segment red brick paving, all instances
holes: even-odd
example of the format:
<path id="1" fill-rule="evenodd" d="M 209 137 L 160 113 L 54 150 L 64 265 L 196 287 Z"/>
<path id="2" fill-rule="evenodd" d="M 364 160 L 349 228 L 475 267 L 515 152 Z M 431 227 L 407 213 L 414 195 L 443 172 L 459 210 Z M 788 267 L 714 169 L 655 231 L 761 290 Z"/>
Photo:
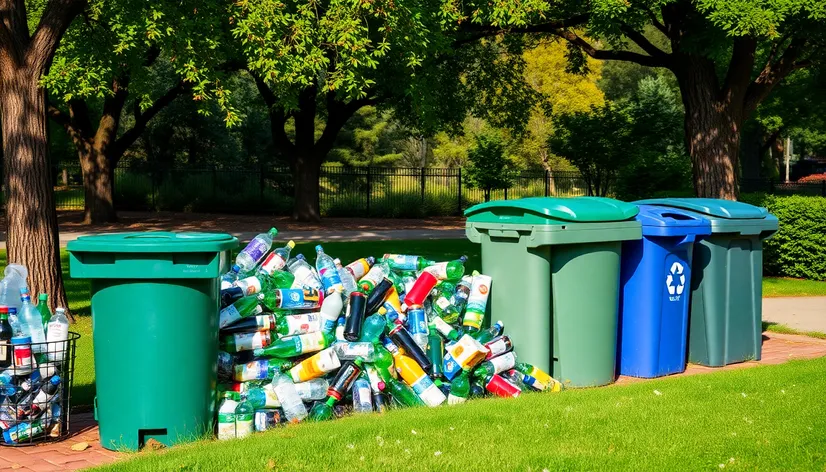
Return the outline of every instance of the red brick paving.
<path id="1" fill-rule="evenodd" d="M 75 470 L 113 462 L 130 455 L 126 453 L 119 453 L 107 450 L 100 445 L 98 428 L 91 413 L 72 414 L 72 435 L 62 442 L 22 448 L 0 447 L 0 472 L 11 471 L 32 471 L 41 472 Z M 691 364 L 683 375 L 703 374 L 723 370 L 731 370 L 783 363 L 791 359 L 809 359 L 826 356 L 826 341 L 802 336 L 771 333 L 764 333 L 764 338 L 761 361 L 753 361 L 717 368 L 713 368 Z M 622 376 L 617 381 L 618 385 L 646 380 Z M 81 442 L 86 442 L 90 445 L 85 451 L 72 451 L 71 446 Z"/>

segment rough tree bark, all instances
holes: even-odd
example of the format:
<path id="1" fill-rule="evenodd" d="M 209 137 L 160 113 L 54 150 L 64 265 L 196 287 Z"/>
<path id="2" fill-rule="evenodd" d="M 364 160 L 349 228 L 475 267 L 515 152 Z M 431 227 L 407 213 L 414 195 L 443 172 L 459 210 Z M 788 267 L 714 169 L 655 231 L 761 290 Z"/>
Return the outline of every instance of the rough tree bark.
<path id="1" fill-rule="evenodd" d="M 251 74 L 268 109 L 274 146 L 279 150 L 289 163 L 293 177 L 294 189 L 294 199 L 293 218 L 299 221 L 320 221 L 319 192 L 319 180 L 322 163 L 332 148 L 336 137 L 346 123 L 360 108 L 377 103 L 377 99 L 372 97 L 353 100 L 346 102 L 339 100 L 334 92 L 329 92 L 322 97 L 318 97 L 318 87 L 314 85 L 307 87 L 299 93 L 297 109 L 286 113 L 281 106 L 276 95 L 262 79 L 255 74 Z M 323 102 L 326 112 L 326 121 L 320 137 L 315 138 L 315 126 L 319 102 Z M 294 139 L 289 138 L 285 126 L 290 118 L 294 119 L 295 131 Z"/>
<path id="2" fill-rule="evenodd" d="M 71 138 L 78 154 L 83 180 L 85 199 L 85 213 L 84 224 L 97 224 L 116 221 L 117 218 L 114 205 L 114 170 L 127 150 L 137 139 L 144 130 L 151 119 L 185 90 L 186 86 L 181 82 L 169 90 L 144 111 L 135 105 L 135 124 L 118 138 L 121 116 L 128 97 L 128 76 L 115 77 L 112 82 L 112 94 L 105 98 L 97 127 L 93 126 L 87 103 L 81 99 L 70 100 L 68 104 L 68 115 L 55 106 L 49 106 L 48 111 L 51 118 L 64 127 Z"/>
<path id="3" fill-rule="evenodd" d="M 48 151 L 45 91 L 39 86 L 39 79 L 47 70 L 63 34 L 72 20 L 82 9 L 84 2 L 75 0 L 51 0 L 44 9 L 39 24 L 33 34 L 29 33 L 25 2 L 21 0 L 0 0 L 0 82 L 3 146 L 5 178 L 8 262 L 24 264 L 29 270 L 29 285 L 33 293 L 42 292 L 50 294 L 52 306 L 69 307 L 62 278 L 57 221 Z"/>

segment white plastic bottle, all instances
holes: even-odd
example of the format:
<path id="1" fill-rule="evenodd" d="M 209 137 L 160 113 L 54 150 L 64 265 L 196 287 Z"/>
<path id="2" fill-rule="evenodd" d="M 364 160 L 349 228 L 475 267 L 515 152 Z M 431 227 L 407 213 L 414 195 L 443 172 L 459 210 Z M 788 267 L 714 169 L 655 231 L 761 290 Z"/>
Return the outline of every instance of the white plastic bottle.
<path id="1" fill-rule="evenodd" d="M 46 348 L 45 344 L 46 340 L 45 331 L 42 322 L 42 318 L 38 310 L 31 302 L 30 296 L 27 287 L 20 290 L 22 303 L 19 317 L 22 331 L 27 336 L 31 337 L 32 347 L 33 353 L 40 353 L 45 352 Z"/>
<path id="2" fill-rule="evenodd" d="M 65 314 L 65 308 L 59 306 L 47 324 L 47 331 L 46 338 L 48 349 L 47 354 L 49 361 L 63 362 L 65 356 L 69 327 L 69 321 Z"/>
<path id="3" fill-rule="evenodd" d="M 254 269 L 255 267 L 272 247 L 273 239 L 278 233 L 276 228 L 271 228 L 268 233 L 263 233 L 258 235 L 250 241 L 247 245 L 236 257 L 236 265 L 239 266 L 242 272 L 248 272 Z"/>
<path id="4" fill-rule="evenodd" d="M 325 297 L 323 301 L 320 310 L 322 325 L 322 331 L 327 332 L 331 332 L 335 330 L 337 322 L 343 308 L 343 302 L 341 294 L 339 292 L 335 292 Z"/>
<path id="5" fill-rule="evenodd" d="M 307 410 L 296 388 L 289 375 L 283 374 L 278 374 L 273 377 L 272 384 L 277 397 L 282 406 L 285 416 L 289 422 L 298 423 L 308 416 Z"/>
<path id="6" fill-rule="evenodd" d="M 323 286 L 319 277 L 316 271 L 306 260 L 303 255 L 300 254 L 288 264 L 288 268 L 295 278 L 294 283 L 292 288 L 300 288 L 305 287 L 323 291 Z"/>

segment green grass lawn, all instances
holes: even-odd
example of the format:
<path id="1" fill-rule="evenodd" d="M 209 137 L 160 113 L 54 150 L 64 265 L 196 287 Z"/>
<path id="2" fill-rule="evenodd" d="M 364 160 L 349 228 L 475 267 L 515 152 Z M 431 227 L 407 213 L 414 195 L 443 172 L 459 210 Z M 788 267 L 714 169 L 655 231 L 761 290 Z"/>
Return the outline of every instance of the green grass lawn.
<path id="1" fill-rule="evenodd" d="M 465 240 L 422 240 L 420 241 L 376 241 L 354 242 L 332 242 L 324 244 L 325 251 L 347 263 L 352 260 L 369 255 L 379 257 L 385 253 L 396 252 L 414 253 L 433 259 L 454 259 L 466 254 L 469 258 L 466 266 L 468 271 L 481 269 L 481 260 L 478 245 Z M 73 396 L 72 401 L 75 406 L 91 406 L 94 398 L 94 374 L 89 282 L 85 280 L 76 280 L 69 277 L 67 254 L 64 249 L 61 253 L 70 307 L 76 318 L 76 322 L 71 329 L 81 335 L 77 348 Z M 763 283 L 765 296 L 826 295 L 826 282 L 819 282 L 790 279 L 765 278 Z M 303 253 L 313 259 L 316 242 L 297 243 L 294 254 Z M 6 251 L 0 251 L 0 270 L 6 266 Z"/>
<path id="2" fill-rule="evenodd" d="M 826 465 L 826 375 L 826 358 L 815 360 L 645 382 L 630 385 L 565 391 L 559 394 L 527 394 L 518 399 L 482 399 L 456 406 L 392 411 L 381 417 L 374 415 L 356 416 L 326 423 L 291 426 L 228 442 L 205 441 L 177 447 L 160 453 L 144 452 L 103 469 L 122 471 L 189 470 L 386 470 L 609 470 L 823 470 Z"/>

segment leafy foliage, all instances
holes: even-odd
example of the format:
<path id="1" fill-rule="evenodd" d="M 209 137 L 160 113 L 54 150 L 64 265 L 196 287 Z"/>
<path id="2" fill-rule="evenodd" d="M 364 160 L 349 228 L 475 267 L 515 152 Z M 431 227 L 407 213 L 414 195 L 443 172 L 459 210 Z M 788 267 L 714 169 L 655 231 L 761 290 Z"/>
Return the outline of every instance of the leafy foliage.
<path id="1" fill-rule="evenodd" d="M 740 199 L 752 204 L 765 207 L 779 219 L 779 231 L 772 238 L 765 241 L 763 249 L 764 270 L 766 274 L 826 281 L 826 198 L 820 197 L 788 196 L 778 196 L 758 194 L 745 195 Z"/>
<path id="2" fill-rule="evenodd" d="M 485 201 L 489 201 L 491 190 L 503 189 L 511 186 L 513 181 L 513 165 L 505 155 L 505 146 L 501 137 L 495 133 L 486 133 L 476 137 L 476 144 L 468 153 L 470 164 L 465 175 L 466 181 L 471 188 L 482 188 L 485 193 Z"/>
<path id="3" fill-rule="evenodd" d="M 548 140 L 551 151 L 566 158 L 579 170 L 587 184 L 589 195 L 605 196 L 615 181 L 618 173 L 626 164 L 629 151 L 632 123 L 628 112 L 615 104 L 610 103 L 600 106 L 592 106 L 589 112 L 576 112 L 563 115 L 559 118 L 555 132 Z"/>

